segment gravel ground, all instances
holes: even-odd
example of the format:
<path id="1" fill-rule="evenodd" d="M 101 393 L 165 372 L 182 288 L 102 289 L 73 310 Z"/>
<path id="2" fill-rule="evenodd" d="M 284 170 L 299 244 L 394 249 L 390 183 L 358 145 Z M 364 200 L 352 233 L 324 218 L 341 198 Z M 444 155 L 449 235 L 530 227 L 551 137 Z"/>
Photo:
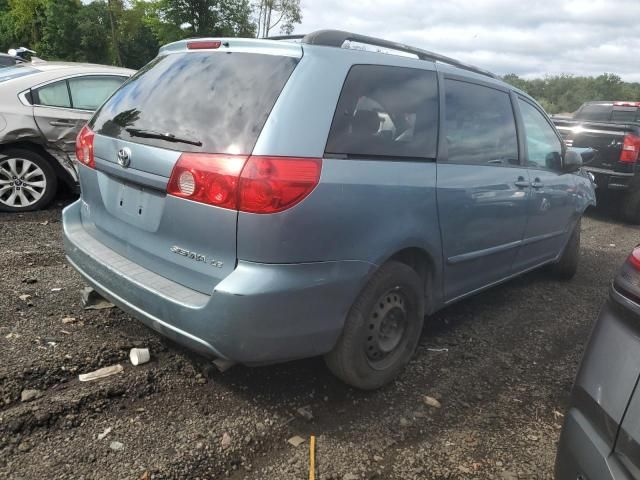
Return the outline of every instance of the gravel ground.
<path id="1" fill-rule="evenodd" d="M 65 262 L 61 242 L 61 205 L 71 200 L 63 198 L 50 210 L 22 215 L 0 215 L 0 442 L 0 477 L 20 479 L 61 478 L 163 479 L 167 478 L 308 479 L 308 435 L 317 435 L 317 478 L 343 480 L 370 479 L 551 478 L 560 426 L 575 372 L 592 324 L 605 297 L 610 279 L 638 239 L 639 228 L 619 224 L 601 209 L 589 213 L 582 223 L 582 255 L 579 275 L 568 284 L 553 280 L 537 271 L 450 307 L 430 318 L 414 360 L 395 384 L 374 393 L 360 393 L 334 380 L 319 358 L 264 368 L 236 367 L 221 375 L 204 360 L 163 339 L 117 309 L 86 311 L 80 307 L 81 278 Z M 119 363 L 125 372 L 94 382 L 78 382 L 78 374 Z M 150 347 L 153 361 L 134 368 L 127 359 L 131 346 Z M 295 410 L 308 405 L 314 418 L 305 420 Z M 34 400 L 21 401 L 23 390 L 36 389 Z M 297 434 L 306 441 L 296 448 L 286 441 Z M 425 404 L 425 395 L 440 400 L 441 409 Z"/>

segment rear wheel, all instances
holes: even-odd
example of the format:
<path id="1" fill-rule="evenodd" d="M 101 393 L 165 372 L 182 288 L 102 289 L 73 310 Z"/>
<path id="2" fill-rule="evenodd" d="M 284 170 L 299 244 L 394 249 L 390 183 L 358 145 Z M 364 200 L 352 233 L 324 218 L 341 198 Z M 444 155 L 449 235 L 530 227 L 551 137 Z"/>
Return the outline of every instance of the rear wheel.
<path id="1" fill-rule="evenodd" d="M 561 280 L 569 280 L 573 278 L 577 272 L 580 252 L 580 237 L 581 221 L 579 220 L 576 225 L 566 246 L 558 262 L 552 265 L 551 266 L 551 273 L 557 278 Z"/>
<path id="2" fill-rule="evenodd" d="M 22 149 L 9 149 L 0 153 L 0 211 L 11 212 L 19 212 L 37 210 L 45 207 L 51 202 L 57 190 L 57 177 L 53 168 L 47 160 L 37 153 Z"/>
<path id="3" fill-rule="evenodd" d="M 399 374 L 414 353 L 422 330 L 424 315 L 424 296 L 422 282 L 418 274 L 410 267 L 402 263 L 391 261 L 381 267 L 365 287 L 356 300 L 349 313 L 341 337 L 332 351 L 325 356 L 325 360 L 330 370 L 344 382 L 358 388 L 368 390 L 378 388 L 390 382 Z"/>

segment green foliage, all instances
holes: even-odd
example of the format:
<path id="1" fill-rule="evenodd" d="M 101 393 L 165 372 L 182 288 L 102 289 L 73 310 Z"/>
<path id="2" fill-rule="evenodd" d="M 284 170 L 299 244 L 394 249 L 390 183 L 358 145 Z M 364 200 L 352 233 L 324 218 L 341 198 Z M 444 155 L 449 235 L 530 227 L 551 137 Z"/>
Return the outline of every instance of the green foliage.
<path id="1" fill-rule="evenodd" d="M 39 55 L 45 58 L 66 60 L 71 61 L 75 61 L 80 53 L 76 47 L 79 41 L 79 33 L 77 27 L 77 21 L 78 15 L 81 9 L 81 4 L 80 0 L 52 0 L 44 3 L 44 16 L 46 19 L 42 26 L 42 38 L 39 45 L 36 48 Z"/>
<path id="2" fill-rule="evenodd" d="M 543 79 L 525 80 L 514 74 L 509 74 L 503 77 L 505 81 L 527 93 L 539 101 L 548 113 L 567 113 L 574 112 L 583 103 L 588 101 L 611 100 L 640 101 L 640 83 L 623 82 L 619 76 L 610 73 L 606 73 L 595 77 L 586 77 L 567 75 L 548 76 Z"/>
<path id="3" fill-rule="evenodd" d="M 105 1 L 95 0 L 82 8 L 77 18 L 77 27 L 79 34 L 79 40 L 77 60 L 91 63 L 106 64 L 110 64 L 114 63 L 114 55 L 111 47 L 109 21 L 107 6 Z"/>
<path id="4" fill-rule="evenodd" d="M 94 0 L 90 2 L 79 0 L 0 0 L 0 51 L 6 52 L 10 48 L 23 46 L 36 50 L 38 56 L 46 59 L 123 65 L 132 68 L 139 68 L 153 58 L 162 44 L 190 37 L 207 36 L 252 37 L 256 36 L 256 26 L 252 20 L 254 14 L 250 0 Z"/>

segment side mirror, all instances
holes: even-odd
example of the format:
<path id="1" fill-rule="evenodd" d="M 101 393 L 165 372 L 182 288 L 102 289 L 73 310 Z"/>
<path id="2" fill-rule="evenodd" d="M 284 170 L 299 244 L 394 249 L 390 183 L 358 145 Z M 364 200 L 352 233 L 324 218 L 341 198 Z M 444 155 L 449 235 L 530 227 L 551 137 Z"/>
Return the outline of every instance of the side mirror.
<path id="1" fill-rule="evenodd" d="M 562 168 L 564 172 L 569 173 L 577 171 L 582 167 L 583 163 L 583 158 L 580 153 L 572 149 L 568 149 L 564 154 Z"/>

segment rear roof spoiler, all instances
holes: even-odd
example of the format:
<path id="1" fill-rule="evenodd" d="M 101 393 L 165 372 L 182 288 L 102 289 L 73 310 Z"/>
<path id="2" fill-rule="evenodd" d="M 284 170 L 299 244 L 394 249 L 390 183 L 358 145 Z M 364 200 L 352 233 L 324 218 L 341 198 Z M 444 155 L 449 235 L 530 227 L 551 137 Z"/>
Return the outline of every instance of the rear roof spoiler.
<path id="1" fill-rule="evenodd" d="M 163 54 L 188 51 L 189 49 L 188 44 L 207 43 L 216 44 L 218 45 L 210 48 L 193 50 L 196 51 L 220 51 L 249 52 L 288 56 L 300 58 L 302 55 L 302 49 L 300 45 L 292 42 L 276 42 L 266 39 L 262 39 L 231 37 L 227 38 L 223 37 L 205 37 L 201 38 L 190 38 L 181 40 L 162 46 L 159 50 L 159 55 Z"/>

